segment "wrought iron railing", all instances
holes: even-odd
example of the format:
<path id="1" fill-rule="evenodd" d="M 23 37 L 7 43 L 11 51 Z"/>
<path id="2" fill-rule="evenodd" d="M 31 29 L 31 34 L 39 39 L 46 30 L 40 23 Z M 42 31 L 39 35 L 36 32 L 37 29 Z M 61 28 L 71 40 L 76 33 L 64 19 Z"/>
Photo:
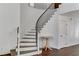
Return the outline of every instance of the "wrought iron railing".
<path id="1" fill-rule="evenodd" d="M 54 3 L 51 3 L 47 9 L 41 14 L 36 23 L 36 28 L 35 26 L 36 30 L 36 44 L 38 47 L 38 34 L 43 26 L 44 24 L 45 26 L 45 24 L 50 18 L 54 13 L 55 11 L 54 7 Z"/>

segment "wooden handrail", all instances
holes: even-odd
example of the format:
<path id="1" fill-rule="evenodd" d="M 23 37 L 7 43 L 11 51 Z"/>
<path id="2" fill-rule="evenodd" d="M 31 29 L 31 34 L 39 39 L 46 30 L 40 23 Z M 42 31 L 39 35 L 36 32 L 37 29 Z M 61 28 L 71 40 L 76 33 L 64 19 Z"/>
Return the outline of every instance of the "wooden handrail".
<path id="1" fill-rule="evenodd" d="M 51 3 L 47 9 L 42 13 L 36 22 L 36 27 L 35 25 L 36 33 L 36 45 L 38 48 L 38 55 L 39 53 L 39 46 L 38 43 L 39 45 L 38 36 L 38 27 L 39 25 L 38 24 L 43 15 L 50 9 L 56 9 L 60 7 L 58 6 L 62 3 Z"/>
<path id="2" fill-rule="evenodd" d="M 36 28 L 35 26 L 36 32 L 36 45 L 37 45 L 38 33 L 38 23 L 40 19 L 46 12 L 53 4 L 52 2 L 49 7 L 41 14 L 36 23 Z"/>

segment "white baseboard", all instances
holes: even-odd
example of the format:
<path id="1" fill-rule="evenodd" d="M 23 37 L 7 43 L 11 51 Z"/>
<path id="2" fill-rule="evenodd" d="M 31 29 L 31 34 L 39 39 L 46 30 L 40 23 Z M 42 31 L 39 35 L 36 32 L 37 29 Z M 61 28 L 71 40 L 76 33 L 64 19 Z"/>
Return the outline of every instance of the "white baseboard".
<path id="1" fill-rule="evenodd" d="M 59 45 L 59 49 L 72 46 L 77 45 L 79 44 L 79 41 L 78 43 L 74 43 L 73 45 L 73 43 L 71 44 L 60 46 Z"/>
<path id="2" fill-rule="evenodd" d="M 10 50 L 16 49 L 17 48 L 12 48 L 10 49 L 11 48 L 8 49 L 0 50 L 0 55 L 2 55 L 10 53 Z"/>
<path id="3" fill-rule="evenodd" d="M 58 46 L 49 47 L 52 48 L 59 49 L 72 46 L 77 45 L 79 44 L 79 42 L 75 42 L 77 43 L 72 44 L 74 43 L 65 45 L 60 46 L 56 47 Z"/>
<path id="4" fill-rule="evenodd" d="M 2 55 L 10 53 L 10 50 L 5 50 L 7 51 L 0 51 L 0 55 Z"/>

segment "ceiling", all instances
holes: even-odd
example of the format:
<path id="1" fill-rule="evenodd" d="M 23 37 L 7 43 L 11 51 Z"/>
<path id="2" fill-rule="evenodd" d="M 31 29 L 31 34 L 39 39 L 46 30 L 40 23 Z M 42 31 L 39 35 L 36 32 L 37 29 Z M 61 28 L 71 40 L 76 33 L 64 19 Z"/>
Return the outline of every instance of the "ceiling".
<path id="1" fill-rule="evenodd" d="M 32 7 L 39 9 L 45 9 L 52 3 L 30 3 L 28 4 L 31 8 Z"/>
<path id="2" fill-rule="evenodd" d="M 75 11 L 68 12 L 63 14 L 62 15 L 70 17 L 79 17 L 79 10 L 75 10 Z"/>

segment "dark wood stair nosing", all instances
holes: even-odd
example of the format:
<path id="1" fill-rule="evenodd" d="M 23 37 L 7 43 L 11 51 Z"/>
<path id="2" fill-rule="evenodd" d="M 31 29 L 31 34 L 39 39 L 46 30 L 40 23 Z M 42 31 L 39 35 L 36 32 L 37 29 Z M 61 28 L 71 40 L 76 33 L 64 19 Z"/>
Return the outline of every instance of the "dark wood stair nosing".
<path id="1" fill-rule="evenodd" d="M 26 36 L 35 36 L 37 35 L 31 34 L 23 34 Z"/>
<path id="2" fill-rule="evenodd" d="M 35 39 L 37 38 L 32 38 L 26 37 L 22 37 L 22 39 Z"/>
<path id="3" fill-rule="evenodd" d="M 30 33 L 37 33 L 35 32 L 27 32 Z"/>
<path id="4" fill-rule="evenodd" d="M 20 46 L 20 48 L 25 48 L 28 47 L 26 48 L 31 47 L 36 47 L 36 45 L 32 46 Z"/>
<path id="5" fill-rule="evenodd" d="M 20 43 L 36 43 L 36 40 L 35 42 L 29 41 L 20 41 Z"/>
<path id="6" fill-rule="evenodd" d="M 38 50 L 36 49 L 37 50 L 32 50 L 24 51 L 20 51 L 20 54 L 25 54 L 33 52 Z"/>

